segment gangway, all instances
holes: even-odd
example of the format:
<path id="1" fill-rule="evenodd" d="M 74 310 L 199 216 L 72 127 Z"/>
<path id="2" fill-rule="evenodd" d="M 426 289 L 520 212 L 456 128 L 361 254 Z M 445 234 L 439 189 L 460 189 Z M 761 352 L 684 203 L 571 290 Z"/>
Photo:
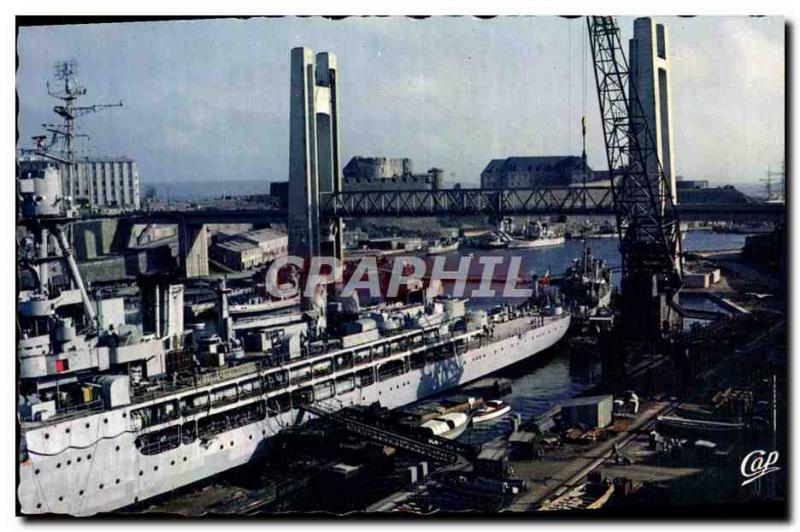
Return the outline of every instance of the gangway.
<path id="1" fill-rule="evenodd" d="M 318 417 L 333 421 L 349 432 L 353 433 L 378 443 L 388 446 L 405 450 L 435 461 L 451 464 L 474 460 L 478 453 L 474 447 L 436 436 L 423 429 L 418 430 L 402 428 L 395 423 L 380 419 L 372 413 L 348 407 L 340 410 L 325 407 L 319 404 L 310 404 L 300 407 L 304 410 Z"/>
<path id="2" fill-rule="evenodd" d="M 682 317 L 686 318 L 702 320 L 714 320 L 727 317 L 727 312 L 699 309 L 685 307 L 675 302 L 672 306 Z"/>

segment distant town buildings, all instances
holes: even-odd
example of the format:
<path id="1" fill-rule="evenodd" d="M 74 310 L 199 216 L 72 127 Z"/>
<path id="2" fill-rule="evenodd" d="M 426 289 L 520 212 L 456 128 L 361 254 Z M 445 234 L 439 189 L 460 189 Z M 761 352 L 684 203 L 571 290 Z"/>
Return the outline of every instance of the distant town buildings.
<path id="1" fill-rule="evenodd" d="M 492 159 L 481 174 L 481 187 L 485 189 L 519 189 L 534 188 L 544 186 L 565 186 L 582 182 L 583 176 L 583 164 L 580 156 L 534 156 L 530 157 L 511 157 L 504 159 Z M 587 182 L 595 179 L 594 173 L 587 165 Z"/>
<path id="2" fill-rule="evenodd" d="M 684 176 L 677 176 L 676 186 L 677 190 L 698 189 L 707 189 L 709 185 L 708 180 L 687 180 L 682 177 Z"/>
<path id="3" fill-rule="evenodd" d="M 128 157 L 85 157 L 77 160 L 75 165 L 57 163 L 45 158 L 34 156 L 26 156 L 18 160 L 20 173 L 38 173 L 48 166 L 57 166 L 61 174 L 63 195 L 73 199 L 73 203 L 95 209 L 112 207 L 119 208 L 140 209 L 140 178 L 135 161 Z"/>
<path id="4" fill-rule="evenodd" d="M 252 269 L 271 262 L 280 257 L 286 256 L 288 247 L 288 235 L 269 228 L 246 231 L 234 234 L 217 233 L 213 244 L 209 250 L 211 259 L 233 270 L 240 271 Z"/>
<path id="5" fill-rule="evenodd" d="M 444 188 L 444 170 L 440 168 L 432 168 L 423 174 L 414 174 L 412 160 L 407 158 L 370 157 L 358 156 L 351 158 L 343 170 L 343 191 L 391 191 L 414 190 L 435 190 Z"/>

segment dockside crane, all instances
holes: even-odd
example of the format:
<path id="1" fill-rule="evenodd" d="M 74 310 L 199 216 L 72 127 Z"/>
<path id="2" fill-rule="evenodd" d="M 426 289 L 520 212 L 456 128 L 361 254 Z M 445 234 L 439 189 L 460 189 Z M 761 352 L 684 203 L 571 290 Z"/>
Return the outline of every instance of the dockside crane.
<path id="1" fill-rule="evenodd" d="M 623 342 L 655 342 L 681 323 L 677 295 L 682 286 L 682 271 L 680 225 L 673 194 L 658 157 L 654 134 L 647 122 L 641 102 L 629 76 L 629 67 L 621 45 L 619 29 L 613 17 L 590 16 L 586 18 L 592 56 L 612 191 L 622 259 L 621 331 Z"/>

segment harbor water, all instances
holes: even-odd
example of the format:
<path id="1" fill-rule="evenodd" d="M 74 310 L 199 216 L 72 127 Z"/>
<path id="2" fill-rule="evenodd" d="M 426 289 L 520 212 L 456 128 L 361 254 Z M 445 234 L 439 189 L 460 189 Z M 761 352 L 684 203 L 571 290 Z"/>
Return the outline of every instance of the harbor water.
<path id="1" fill-rule="evenodd" d="M 490 376 L 494 378 L 510 380 L 513 392 L 501 398 L 512 405 L 512 413 L 520 414 L 524 421 L 544 413 L 565 400 L 578 395 L 588 388 L 599 383 L 601 378 L 600 354 L 588 352 L 571 352 L 565 347 L 557 347 Z M 479 255 L 521 255 L 523 267 L 520 272 L 533 272 L 541 277 L 549 268 L 551 275 L 560 275 L 574 258 L 580 257 L 583 247 L 583 241 L 568 241 L 564 244 L 548 248 L 481 251 Z M 743 247 L 747 235 L 720 233 L 705 231 L 687 231 L 683 242 L 685 251 L 735 250 Z M 481 444 L 504 434 L 511 428 L 512 416 L 508 414 L 500 418 L 476 425 L 466 431 L 458 440 L 472 444 Z M 617 240 L 613 238 L 589 239 L 588 244 L 594 255 L 607 261 L 608 265 L 615 270 L 613 281 L 618 285 L 620 261 Z M 501 297 L 480 300 L 474 299 L 469 302 L 472 307 L 489 308 L 508 300 Z M 708 306 L 712 302 L 699 298 L 691 298 L 687 304 L 708 310 L 717 310 Z M 469 390 L 461 389 L 446 395 L 469 395 Z M 468 254 L 475 251 L 466 248 L 452 255 L 456 256 Z"/>

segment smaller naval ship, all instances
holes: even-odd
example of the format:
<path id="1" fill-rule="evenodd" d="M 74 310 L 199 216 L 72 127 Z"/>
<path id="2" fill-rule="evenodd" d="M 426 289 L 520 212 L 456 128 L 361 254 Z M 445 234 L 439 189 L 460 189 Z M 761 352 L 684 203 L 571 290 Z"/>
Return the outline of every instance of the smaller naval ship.
<path id="1" fill-rule="evenodd" d="M 585 238 L 581 257 L 574 259 L 571 265 L 566 270 L 561 285 L 561 290 L 568 302 L 578 309 L 582 309 L 590 315 L 595 313 L 600 307 L 608 307 L 611 301 L 612 286 L 611 281 L 611 270 L 604 260 L 593 256 Z"/>
<path id="2" fill-rule="evenodd" d="M 535 248 L 561 245 L 565 243 L 565 237 L 562 235 L 557 235 L 551 232 L 548 224 L 538 221 L 527 223 L 522 238 L 515 238 L 508 242 L 508 248 L 516 249 L 521 248 Z"/>

